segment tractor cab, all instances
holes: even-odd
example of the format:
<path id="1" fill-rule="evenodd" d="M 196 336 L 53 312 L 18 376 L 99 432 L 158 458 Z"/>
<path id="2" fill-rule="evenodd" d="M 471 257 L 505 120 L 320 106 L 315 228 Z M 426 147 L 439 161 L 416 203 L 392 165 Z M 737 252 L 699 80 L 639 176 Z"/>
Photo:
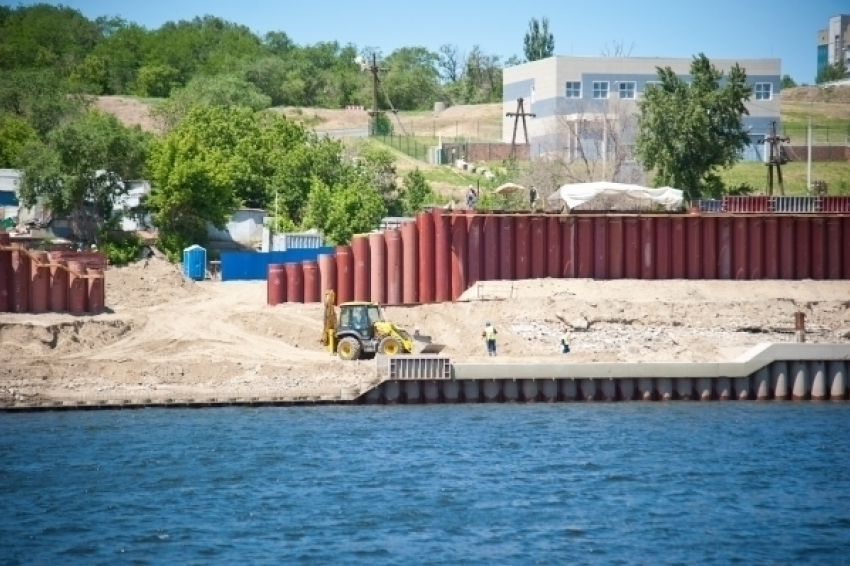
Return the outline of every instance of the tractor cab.
<path id="1" fill-rule="evenodd" d="M 362 338 L 371 339 L 375 339 L 375 327 L 376 323 L 384 322 L 384 318 L 379 305 L 374 303 L 357 302 L 355 303 L 345 303 L 339 306 L 340 310 L 339 321 L 336 330 L 338 336 L 347 331 L 352 331 Z"/>

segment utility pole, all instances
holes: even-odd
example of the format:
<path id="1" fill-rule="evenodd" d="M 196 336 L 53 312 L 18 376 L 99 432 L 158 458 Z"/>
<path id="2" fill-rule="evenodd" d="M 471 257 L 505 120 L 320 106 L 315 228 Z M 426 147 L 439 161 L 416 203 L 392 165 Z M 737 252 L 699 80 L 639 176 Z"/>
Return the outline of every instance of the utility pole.
<path id="1" fill-rule="evenodd" d="M 807 189 L 811 194 L 812 190 L 812 118 L 811 112 L 808 119 L 807 138 Z"/>
<path id="2" fill-rule="evenodd" d="M 766 164 L 768 168 L 767 183 L 768 196 L 773 196 L 774 177 L 773 175 L 774 167 L 776 170 L 780 195 L 784 197 L 784 184 L 782 176 L 781 166 L 788 162 L 781 150 L 781 144 L 789 142 L 789 138 L 776 135 L 776 122 L 772 122 L 770 135 L 765 138 L 765 143 L 769 144 L 768 157 Z"/>
<path id="3" fill-rule="evenodd" d="M 523 128 L 525 139 L 525 143 L 529 145 L 529 140 L 526 119 L 526 117 L 536 117 L 536 114 L 524 111 L 524 98 L 517 98 L 517 112 L 506 112 L 506 117 L 514 117 L 514 125 L 511 146 L 511 157 L 516 158 L 516 139 L 519 120 L 522 119 Z"/>
<path id="4" fill-rule="evenodd" d="M 377 135 L 378 131 L 378 116 L 385 112 L 378 109 L 378 101 L 379 73 L 388 71 L 387 69 L 378 67 L 376 54 L 374 52 L 371 57 L 371 64 L 369 65 L 368 70 L 372 77 L 372 109 L 369 113 L 372 118 L 371 123 L 371 135 Z"/>

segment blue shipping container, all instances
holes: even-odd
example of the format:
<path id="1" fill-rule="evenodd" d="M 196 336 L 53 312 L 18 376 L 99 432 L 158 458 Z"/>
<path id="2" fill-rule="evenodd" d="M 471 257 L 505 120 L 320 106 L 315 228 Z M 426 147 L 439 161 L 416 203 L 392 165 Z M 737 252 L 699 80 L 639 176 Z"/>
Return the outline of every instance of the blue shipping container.
<path id="1" fill-rule="evenodd" d="M 271 264 L 295 263 L 305 261 L 316 261 L 319 255 L 334 253 L 334 247 L 322 247 L 316 248 L 293 249 L 281 252 L 221 252 L 221 281 L 248 280 L 265 280 L 267 276 L 267 268 Z"/>
<path id="2" fill-rule="evenodd" d="M 206 250 L 198 245 L 193 245 L 183 250 L 183 275 L 188 278 L 197 281 L 201 281 L 205 279 L 206 271 Z"/>

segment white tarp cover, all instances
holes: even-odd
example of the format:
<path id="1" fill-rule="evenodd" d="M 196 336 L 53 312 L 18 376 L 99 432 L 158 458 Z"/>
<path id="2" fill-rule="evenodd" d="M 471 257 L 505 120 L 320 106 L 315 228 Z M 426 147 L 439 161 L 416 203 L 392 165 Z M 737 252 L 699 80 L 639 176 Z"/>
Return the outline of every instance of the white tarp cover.
<path id="1" fill-rule="evenodd" d="M 669 187 L 655 188 L 649 188 L 637 185 L 608 182 L 592 182 L 588 183 L 565 184 L 561 187 L 547 199 L 552 203 L 562 201 L 571 209 L 600 197 L 617 196 L 632 199 L 637 203 L 645 203 L 649 201 L 662 205 L 668 210 L 675 210 L 681 208 L 683 201 L 683 191 Z"/>

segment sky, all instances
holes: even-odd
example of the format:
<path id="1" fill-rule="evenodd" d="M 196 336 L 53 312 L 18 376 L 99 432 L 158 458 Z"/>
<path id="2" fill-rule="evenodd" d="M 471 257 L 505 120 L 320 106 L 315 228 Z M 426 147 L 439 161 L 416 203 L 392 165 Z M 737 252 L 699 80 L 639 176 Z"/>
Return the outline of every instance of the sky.
<path id="1" fill-rule="evenodd" d="M 603 49 L 618 42 L 631 49 L 632 56 L 665 57 L 690 57 L 701 52 L 712 58 L 780 58 L 783 72 L 798 82 L 813 83 L 816 72 L 816 32 L 826 27 L 830 16 L 850 13 L 850 0 L 775 0 L 769 1 L 723 0 L 521 0 L 514 2 L 491 0 L 466 0 L 445 2 L 370 0 L 296 0 L 149 0 L 118 2 L 111 0 L 64 0 L 61 4 L 80 10 L 86 17 L 117 16 L 153 29 L 168 21 L 211 15 L 247 26 L 256 33 L 282 30 L 298 44 L 332 41 L 379 48 L 385 54 L 403 46 L 422 46 L 435 51 L 443 44 L 454 44 L 467 51 L 477 44 L 487 53 L 508 57 L 522 54 L 523 38 L 532 17 L 548 17 L 557 55 L 600 55 Z M 13 5 L 34 3 L 0 0 L 0 4 Z"/>

